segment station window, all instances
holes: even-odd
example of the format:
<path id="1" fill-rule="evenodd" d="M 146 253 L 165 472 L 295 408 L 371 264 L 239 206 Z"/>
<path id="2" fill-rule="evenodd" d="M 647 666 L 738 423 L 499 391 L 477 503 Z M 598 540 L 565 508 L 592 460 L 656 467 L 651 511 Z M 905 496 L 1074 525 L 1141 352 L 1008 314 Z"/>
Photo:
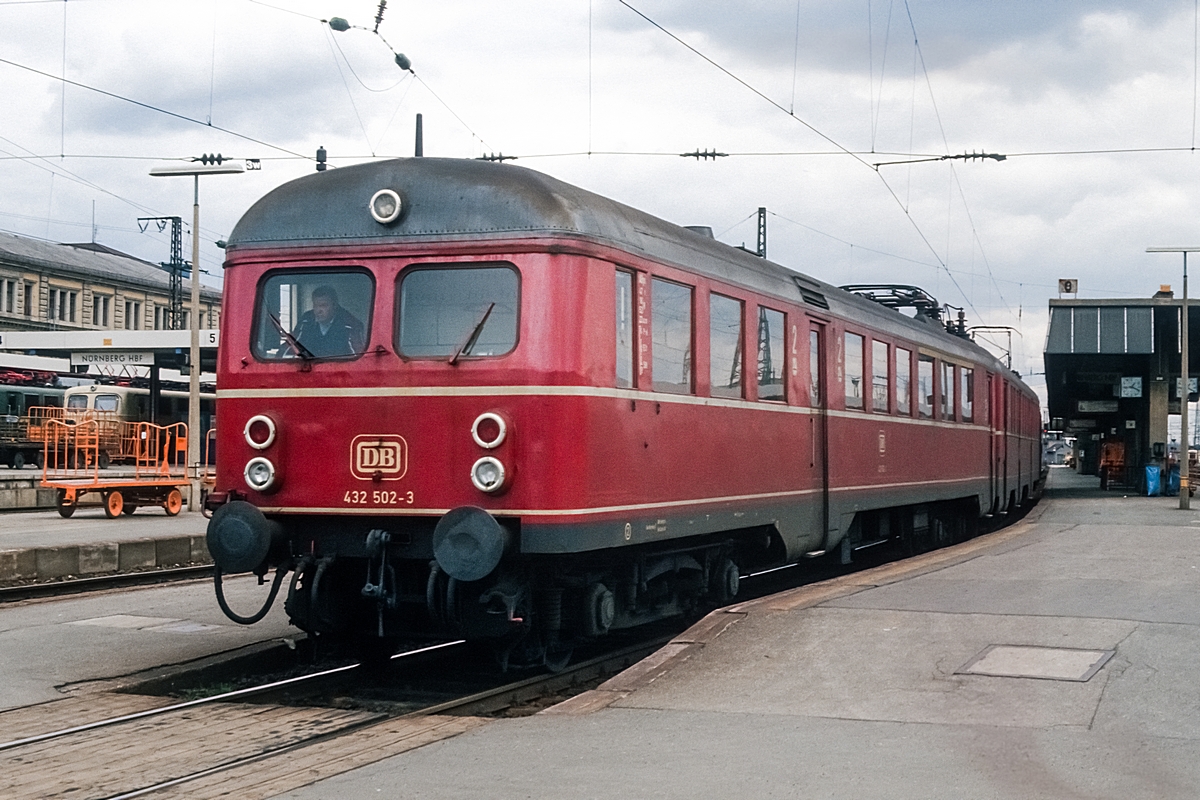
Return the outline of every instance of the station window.
<path id="1" fill-rule="evenodd" d="M 743 302 L 717 294 L 710 294 L 710 376 L 711 392 L 713 396 L 742 398 L 742 386 L 743 312 Z"/>
<path id="2" fill-rule="evenodd" d="M 955 369 L 954 365 L 943 360 L 941 364 L 941 377 L 939 387 L 941 419 L 954 420 L 954 377 Z"/>
<path id="3" fill-rule="evenodd" d="M 895 348 L 895 371 L 896 413 L 904 415 L 911 415 L 911 352 L 902 348 Z"/>
<path id="4" fill-rule="evenodd" d="M 973 370 L 968 368 L 960 367 L 959 372 L 960 400 L 960 407 L 963 421 L 968 422 L 973 421 L 973 401 L 974 397 L 973 374 Z"/>
<path id="5" fill-rule="evenodd" d="M 858 334 L 845 332 L 845 407 L 850 408 L 864 409 L 864 358 L 863 354 L 864 342 L 864 337 Z"/>
<path id="6" fill-rule="evenodd" d="M 786 365 L 785 346 L 785 316 L 782 312 L 760 307 L 758 325 L 758 399 L 763 400 L 784 401 L 785 397 L 783 377 Z"/>
<path id="7" fill-rule="evenodd" d="M 398 350 L 402 355 L 420 358 L 473 358 L 501 356 L 512 351 L 517 344 L 520 285 L 518 272 L 510 265 L 493 264 L 481 265 L 466 265 L 421 266 L 407 271 L 401 276 L 398 306 Z"/>
<path id="8" fill-rule="evenodd" d="M 322 271 L 306 270 L 281 270 L 268 273 L 260 285 L 256 304 L 252 342 L 254 354 L 263 360 L 279 360 L 350 357 L 361 354 L 369 335 L 374 288 L 374 282 L 370 275 L 361 271 Z M 181 322 L 185 330 L 190 327 L 191 320 L 186 312 Z"/>
<path id="9" fill-rule="evenodd" d="M 918 414 L 920 418 L 932 419 L 934 410 L 934 358 L 924 355 L 919 355 L 918 362 L 917 388 L 918 392 Z"/>
<path id="10" fill-rule="evenodd" d="M 889 404 L 889 361 L 888 344 L 880 341 L 872 341 L 872 407 L 874 411 L 887 412 Z"/>
<path id="11" fill-rule="evenodd" d="M 621 388 L 633 388 L 634 343 L 633 292 L 633 275 L 627 272 L 616 271 L 616 301 L 615 305 L 616 325 L 616 387 Z"/>
<path id="12" fill-rule="evenodd" d="M 653 277 L 651 284 L 652 383 L 654 390 L 675 393 L 689 393 L 692 389 L 692 291 L 689 287 Z"/>

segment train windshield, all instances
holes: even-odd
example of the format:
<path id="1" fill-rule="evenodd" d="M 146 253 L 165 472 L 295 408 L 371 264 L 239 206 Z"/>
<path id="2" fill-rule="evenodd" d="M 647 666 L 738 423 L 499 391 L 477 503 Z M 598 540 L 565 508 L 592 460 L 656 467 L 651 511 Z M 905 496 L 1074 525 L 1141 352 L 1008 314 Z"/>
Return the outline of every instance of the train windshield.
<path id="1" fill-rule="evenodd" d="M 270 273 L 260 287 L 255 318 L 254 352 L 258 358 L 266 360 L 300 360 L 353 358 L 361 354 L 369 337 L 371 310 L 374 294 L 374 282 L 368 273 L 360 271 L 339 271 L 289 270 Z"/>
<path id="2" fill-rule="evenodd" d="M 510 352 L 516 345 L 518 328 L 519 280 L 517 270 L 507 265 L 468 266 L 448 265 L 439 267 L 422 266 L 408 271 L 401 279 L 399 298 L 398 350 L 405 356 L 420 358 L 448 358 L 452 363 L 463 357 L 499 356 Z"/>

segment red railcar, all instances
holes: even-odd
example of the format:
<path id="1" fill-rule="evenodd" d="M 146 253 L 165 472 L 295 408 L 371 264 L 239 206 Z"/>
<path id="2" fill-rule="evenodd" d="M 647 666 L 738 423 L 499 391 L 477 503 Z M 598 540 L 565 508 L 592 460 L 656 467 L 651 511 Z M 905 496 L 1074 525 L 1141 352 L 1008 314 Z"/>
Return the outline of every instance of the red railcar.
<path id="1" fill-rule="evenodd" d="M 898 537 L 914 552 L 969 535 L 980 515 L 1007 511 L 1034 498 L 1040 481 L 1039 411 L 1035 395 L 987 352 L 949 331 L 927 307 L 913 318 L 890 307 L 904 291 L 873 300 L 845 291 L 533 171 L 509 165 L 433 158 L 395 160 L 318 173 L 277 188 L 247 211 L 229 239 L 217 387 L 222 426 L 208 543 L 220 572 L 293 573 L 285 606 L 294 624 L 313 633 L 356 631 L 382 638 L 450 630 L 524 661 L 553 660 L 582 640 L 735 596 L 744 571 L 836 551 L 847 560 L 856 549 Z"/>

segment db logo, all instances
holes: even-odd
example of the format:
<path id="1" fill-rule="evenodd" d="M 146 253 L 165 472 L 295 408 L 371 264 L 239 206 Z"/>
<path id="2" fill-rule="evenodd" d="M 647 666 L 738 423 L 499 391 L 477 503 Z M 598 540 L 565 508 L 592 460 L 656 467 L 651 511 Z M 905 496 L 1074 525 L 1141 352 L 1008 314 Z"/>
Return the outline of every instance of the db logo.
<path id="1" fill-rule="evenodd" d="M 354 477 L 363 480 L 372 480 L 378 475 L 384 480 L 400 480 L 407 472 L 407 443 L 401 436 L 392 434 L 357 435 L 352 441 L 351 468 Z"/>

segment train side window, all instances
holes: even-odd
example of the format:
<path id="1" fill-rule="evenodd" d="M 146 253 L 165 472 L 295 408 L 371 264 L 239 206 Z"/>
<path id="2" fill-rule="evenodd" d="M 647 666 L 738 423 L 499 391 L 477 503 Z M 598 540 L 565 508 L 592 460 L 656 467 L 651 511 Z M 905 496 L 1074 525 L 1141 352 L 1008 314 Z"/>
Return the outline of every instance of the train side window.
<path id="1" fill-rule="evenodd" d="M 960 400 L 960 407 L 962 418 L 964 422 L 973 422 L 974 391 L 973 380 L 973 370 L 968 368 L 960 367 L 959 372 Z"/>
<path id="2" fill-rule="evenodd" d="M 35 394 L 26 394 L 22 396 L 24 401 L 22 411 L 18 413 L 27 413 L 28 409 L 41 405 L 39 395 Z"/>
<path id="3" fill-rule="evenodd" d="M 349 358 L 361 355 L 369 338 L 375 282 L 368 273 L 360 271 L 322 271 L 296 269 L 270 272 L 259 287 L 252 340 L 254 354 L 259 358 L 270 361 L 306 358 Z"/>
<path id="4" fill-rule="evenodd" d="M 939 386 L 940 404 L 940 415 L 943 420 L 954 420 L 954 375 L 955 369 L 954 365 L 943 360 L 941 364 L 941 373 Z"/>
<path id="5" fill-rule="evenodd" d="M 896 413 L 904 415 L 911 415 L 911 352 L 902 348 L 895 348 L 895 373 Z"/>
<path id="6" fill-rule="evenodd" d="M 690 393 L 692 389 L 692 288 L 657 278 L 651 278 L 651 321 L 652 355 L 651 379 L 654 390 L 675 393 Z"/>
<path id="7" fill-rule="evenodd" d="M 633 328 L 634 324 L 633 311 L 633 275 L 619 269 L 616 273 L 616 302 L 615 306 L 616 322 L 616 387 L 621 388 L 633 388 L 634 343 Z"/>
<path id="8" fill-rule="evenodd" d="M 739 398 L 743 397 L 742 362 L 743 340 L 743 302 L 717 294 L 710 294 L 710 371 L 711 393 L 715 396 Z"/>
<path id="9" fill-rule="evenodd" d="M 885 342 L 872 340 L 872 407 L 874 411 L 885 412 L 889 411 L 889 345 Z"/>
<path id="10" fill-rule="evenodd" d="M 850 408 L 864 409 L 864 337 L 858 334 L 845 332 L 845 407 Z"/>
<path id="11" fill-rule="evenodd" d="M 785 344 L 785 316 L 782 312 L 760 307 L 758 323 L 758 398 L 762 400 L 785 401 L 784 378 L 786 365 Z"/>
<path id="12" fill-rule="evenodd" d="M 816 329 L 810 329 L 809 368 L 810 379 L 809 386 L 809 399 L 810 407 L 817 408 L 821 406 L 822 394 L 821 367 L 821 332 Z"/>
<path id="13" fill-rule="evenodd" d="M 112 394 L 98 394 L 95 397 L 93 408 L 97 411 L 115 412 L 119 411 L 120 403 L 120 399 L 118 395 Z"/>
<path id="14" fill-rule="evenodd" d="M 918 391 L 918 414 L 920 418 L 932 419 L 934 410 L 934 361 L 932 357 L 924 355 L 918 355 L 918 373 L 917 377 Z"/>
<path id="15" fill-rule="evenodd" d="M 22 414 L 22 410 L 18 401 L 19 395 L 13 392 L 6 392 L 6 414 L 9 415 L 18 416 Z"/>
<path id="16" fill-rule="evenodd" d="M 423 266 L 405 271 L 400 280 L 399 300 L 398 349 L 402 355 L 419 358 L 494 357 L 504 355 L 515 349 L 518 337 L 520 282 L 518 272 L 510 265 L 490 264 Z"/>

